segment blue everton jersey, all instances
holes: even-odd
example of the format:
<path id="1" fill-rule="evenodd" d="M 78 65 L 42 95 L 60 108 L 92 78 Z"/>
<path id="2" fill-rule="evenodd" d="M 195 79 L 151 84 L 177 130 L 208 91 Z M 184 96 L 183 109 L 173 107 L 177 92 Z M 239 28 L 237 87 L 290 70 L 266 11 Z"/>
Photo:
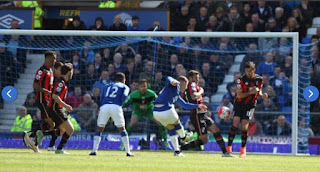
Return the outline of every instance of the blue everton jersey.
<path id="1" fill-rule="evenodd" d="M 129 91 L 129 87 L 126 85 L 122 83 L 118 82 L 114 83 L 111 83 L 104 86 L 103 89 L 100 100 L 101 102 L 101 106 L 105 104 L 115 104 L 121 106 L 122 106 L 128 95 Z"/>
<path id="2" fill-rule="evenodd" d="M 173 86 L 169 83 L 175 80 L 173 78 L 168 76 L 167 78 L 167 82 L 165 86 L 160 92 L 157 99 L 155 101 L 156 106 L 154 107 L 154 111 L 165 111 L 172 108 L 173 104 L 176 102 L 185 109 L 195 109 L 199 106 L 197 104 L 187 103 L 181 98 L 180 93 L 180 85 L 174 86 Z"/>

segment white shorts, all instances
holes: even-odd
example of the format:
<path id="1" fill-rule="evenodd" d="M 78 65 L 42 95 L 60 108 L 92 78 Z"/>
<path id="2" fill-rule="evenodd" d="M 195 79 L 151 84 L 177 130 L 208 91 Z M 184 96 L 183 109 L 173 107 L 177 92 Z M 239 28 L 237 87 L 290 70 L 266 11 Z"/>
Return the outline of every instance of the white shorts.
<path id="1" fill-rule="evenodd" d="M 110 117 L 111 117 L 114 122 L 115 126 L 119 128 L 119 127 L 123 127 L 125 126 L 125 122 L 123 112 L 123 110 L 121 106 L 113 104 L 106 104 L 102 106 L 101 105 L 99 115 L 97 121 L 97 126 L 101 127 L 105 127 Z"/>
<path id="2" fill-rule="evenodd" d="M 173 106 L 171 109 L 164 111 L 159 112 L 157 111 L 153 111 L 154 118 L 158 121 L 164 126 L 166 127 L 166 126 L 170 124 L 174 124 L 175 122 L 179 120 L 179 117 L 175 109 L 174 108 Z"/>

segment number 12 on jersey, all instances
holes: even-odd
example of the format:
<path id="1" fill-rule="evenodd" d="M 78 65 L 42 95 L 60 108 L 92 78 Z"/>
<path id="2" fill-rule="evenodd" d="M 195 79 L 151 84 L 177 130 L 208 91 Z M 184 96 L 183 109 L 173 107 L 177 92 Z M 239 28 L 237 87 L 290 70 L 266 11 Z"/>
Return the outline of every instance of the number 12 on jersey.
<path id="1" fill-rule="evenodd" d="M 107 89 L 105 96 L 106 97 L 115 98 L 117 96 L 118 88 L 117 86 L 109 86 Z"/>

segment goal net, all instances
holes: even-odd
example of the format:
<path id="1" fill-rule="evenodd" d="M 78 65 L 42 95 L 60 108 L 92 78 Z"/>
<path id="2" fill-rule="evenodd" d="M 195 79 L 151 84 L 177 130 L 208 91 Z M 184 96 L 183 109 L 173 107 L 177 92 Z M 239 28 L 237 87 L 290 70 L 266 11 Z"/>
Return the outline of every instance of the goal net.
<path id="1" fill-rule="evenodd" d="M 189 70 L 197 70 L 202 74 L 198 85 L 204 88 L 203 101 L 209 108 L 208 115 L 212 117 L 227 141 L 227 135 L 232 124 L 231 120 L 226 121 L 219 119 L 216 112 L 220 106 L 227 106 L 232 110 L 236 92 L 236 79 L 243 74 L 245 61 L 253 61 L 256 65 L 258 74 L 262 76 L 264 84 L 262 91 L 269 94 L 269 98 L 264 100 L 258 99 L 255 113 L 250 122 L 248 133 L 247 151 L 254 153 L 295 154 L 300 153 L 308 153 L 308 134 L 310 119 L 310 103 L 303 98 L 303 89 L 310 85 L 310 72 L 312 61 L 313 45 L 298 45 L 298 33 L 273 33 L 187 32 L 125 32 L 95 31 L 64 31 L 0 30 L 3 39 L 0 44 L 1 76 L 1 88 L 10 85 L 15 86 L 18 91 L 18 98 L 13 102 L 1 101 L 0 117 L 1 121 L 0 126 L 3 135 L 10 131 L 21 105 L 26 106 L 35 124 L 39 120 L 32 85 L 35 72 L 43 63 L 45 51 L 50 50 L 56 51 L 58 55 L 58 61 L 72 63 L 74 67 L 74 77 L 68 83 L 69 90 L 66 102 L 73 106 L 74 110 L 70 115 L 79 125 L 81 132 L 75 132 L 70 141 L 66 146 L 70 148 L 91 148 L 92 134 L 96 128 L 96 112 L 99 105 L 101 88 L 107 83 L 113 82 L 115 72 L 124 72 L 127 79 L 126 83 L 132 91 L 138 89 L 138 80 L 147 78 L 149 88 L 158 93 L 164 87 L 166 75 L 176 78 L 180 75 L 187 75 Z M 145 115 L 140 117 L 138 123 L 132 129 L 131 142 L 134 149 L 159 149 L 159 127 Z M 113 123 L 109 121 L 101 145 L 102 149 L 118 149 L 121 140 Z M 195 132 L 193 127 L 189 122 L 189 112 L 177 107 L 180 118 L 187 130 Z M 198 150 L 213 151 L 220 151 L 212 136 L 209 132 L 209 143 Z M 241 142 L 239 129 L 233 145 L 236 152 L 240 149 Z M 6 141 L 8 148 L 13 141 L 17 147 L 22 146 L 13 136 Z M 130 106 L 125 113 L 126 125 L 129 126 L 131 115 Z M 50 138 L 46 137 L 44 148 Z"/>

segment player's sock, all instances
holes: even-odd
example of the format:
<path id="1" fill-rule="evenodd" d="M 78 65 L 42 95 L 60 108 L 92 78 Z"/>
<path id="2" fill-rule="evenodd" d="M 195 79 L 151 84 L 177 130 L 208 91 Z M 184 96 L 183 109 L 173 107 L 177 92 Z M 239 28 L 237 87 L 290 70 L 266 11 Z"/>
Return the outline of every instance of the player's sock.
<path id="1" fill-rule="evenodd" d="M 218 133 L 214 133 L 214 135 L 215 139 L 223 153 L 226 153 L 227 151 L 225 145 L 225 143 L 222 136 L 220 132 L 216 132 Z"/>
<path id="2" fill-rule="evenodd" d="M 247 139 L 248 135 L 247 137 L 247 131 L 242 131 L 241 134 L 241 146 L 244 147 L 246 146 Z"/>
<path id="3" fill-rule="evenodd" d="M 178 136 L 176 135 L 172 135 L 174 136 L 170 136 L 170 140 L 173 146 L 175 151 L 180 151 L 178 139 Z"/>
<path id="4" fill-rule="evenodd" d="M 130 153 L 130 149 L 129 140 L 128 134 L 126 130 L 125 129 L 122 133 L 121 131 L 121 136 L 122 142 L 124 146 L 127 153 Z"/>
<path id="5" fill-rule="evenodd" d="M 237 127 L 232 126 L 229 131 L 228 142 L 228 146 L 231 146 L 233 142 L 237 129 Z"/>
<path id="6" fill-rule="evenodd" d="M 165 143 L 166 141 L 167 143 L 167 133 L 168 135 L 167 131 L 164 126 L 159 126 L 159 132 L 161 136 Z"/>
<path id="7" fill-rule="evenodd" d="M 92 152 L 97 152 L 97 150 L 98 150 L 101 139 L 102 133 L 100 132 L 96 132 L 95 136 L 94 137 L 93 148 Z"/>
<path id="8" fill-rule="evenodd" d="M 38 130 L 32 130 L 34 131 L 29 131 L 28 133 L 30 138 L 31 137 L 35 137 L 36 135 L 36 131 Z"/>
<path id="9" fill-rule="evenodd" d="M 202 140 L 198 139 L 199 140 L 195 140 L 188 143 L 184 145 L 182 145 L 181 149 L 183 150 L 187 150 L 199 147 L 199 146 L 203 145 L 203 144 Z"/>
<path id="10" fill-rule="evenodd" d="M 52 136 L 51 140 L 49 144 L 49 147 L 53 147 L 58 136 L 56 135 L 56 131 L 54 130 L 55 131 L 50 131 L 50 135 Z"/>
<path id="11" fill-rule="evenodd" d="M 62 138 L 60 142 L 60 143 L 57 148 L 58 150 L 62 150 L 64 146 L 67 142 L 70 136 L 70 135 L 65 132 L 62 136 Z"/>
<path id="12" fill-rule="evenodd" d="M 129 124 L 126 128 L 126 130 L 129 136 L 130 136 L 132 132 L 132 128 L 133 129 L 131 125 Z"/>
<path id="13" fill-rule="evenodd" d="M 181 121 L 179 124 L 175 125 L 175 129 L 178 134 L 182 140 L 183 138 L 184 140 L 185 136 L 184 128 L 181 123 Z"/>

